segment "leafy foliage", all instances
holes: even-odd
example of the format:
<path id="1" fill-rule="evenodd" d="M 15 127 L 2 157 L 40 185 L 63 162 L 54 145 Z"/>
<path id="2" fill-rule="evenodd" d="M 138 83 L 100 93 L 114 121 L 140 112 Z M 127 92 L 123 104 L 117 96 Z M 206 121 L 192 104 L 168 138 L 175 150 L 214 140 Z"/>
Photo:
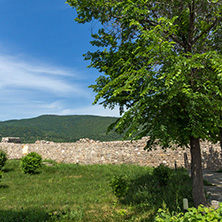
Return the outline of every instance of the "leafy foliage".
<path id="1" fill-rule="evenodd" d="M 40 154 L 39 156 L 39 154 L 35 152 L 32 152 L 30 153 L 24 157 L 21 158 L 21 161 L 20 166 L 22 170 L 25 174 L 28 173 L 28 174 L 32 174 L 36 173 L 39 168 L 40 168 L 42 163 L 42 158 Z"/>
<path id="2" fill-rule="evenodd" d="M 7 160 L 7 156 L 6 152 L 5 152 L 2 150 L 0 150 L 0 170 L 3 168 Z"/>
<path id="3" fill-rule="evenodd" d="M 184 213 L 174 214 L 176 213 L 171 213 L 166 209 L 159 209 L 158 214 L 158 215 L 155 220 L 157 222 L 175 222 L 194 221 L 216 221 L 214 222 L 221 221 L 222 219 L 222 205 L 220 202 L 220 206 L 218 209 L 210 208 L 202 206 L 199 206 L 198 209 L 194 208 L 189 208 L 187 213 L 186 211 L 185 215 Z"/>
<path id="4" fill-rule="evenodd" d="M 80 23 L 88 22 L 97 19 L 104 27 L 98 30 L 97 34 L 91 36 L 95 39 L 91 43 L 101 49 L 94 52 L 88 52 L 84 58 L 91 60 L 91 67 L 97 68 L 101 72 L 105 74 L 96 79 L 96 84 L 91 86 L 97 94 L 95 104 L 101 99 L 104 106 L 112 108 L 118 104 L 121 112 L 126 110 L 123 116 L 114 125 L 117 131 L 123 133 L 125 129 L 129 129 L 125 133 L 126 138 L 133 135 L 137 138 L 147 135 L 151 137 L 146 147 L 151 147 L 158 138 L 163 147 L 167 147 L 174 143 L 181 145 L 188 145 L 191 137 L 206 139 L 217 142 L 222 122 L 220 117 L 221 109 L 221 84 L 221 62 L 222 56 L 220 52 L 222 47 L 221 38 L 215 38 L 215 34 L 219 36 L 222 32 L 222 5 L 221 1 L 187 1 L 183 3 L 175 0 L 169 1 L 121 1 L 117 0 L 113 1 L 91 0 L 68 0 L 69 4 L 77 9 L 78 16 L 75 20 Z M 139 128 L 140 124 L 144 127 Z"/>

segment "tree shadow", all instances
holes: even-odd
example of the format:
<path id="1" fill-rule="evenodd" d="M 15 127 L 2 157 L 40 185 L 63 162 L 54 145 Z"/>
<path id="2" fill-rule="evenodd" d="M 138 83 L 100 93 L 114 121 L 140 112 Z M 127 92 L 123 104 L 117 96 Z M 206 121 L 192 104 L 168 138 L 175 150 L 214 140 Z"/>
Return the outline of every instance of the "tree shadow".
<path id="1" fill-rule="evenodd" d="M 36 170 L 38 171 L 31 172 L 27 172 L 25 173 L 23 172 L 25 175 L 29 175 L 32 176 L 41 174 L 43 172 L 40 170 Z"/>
<path id="2" fill-rule="evenodd" d="M 48 213 L 42 210 L 34 209 L 21 210 L 23 209 L 19 210 L 21 211 L 5 210 L 0 210 L 0 221 L 3 222 L 40 222 L 50 221 L 49 218 Z"/>
<path id="3" fill-rule="evenodd" d="M 222 151 L 215 150 L 212 146 L 209 148 L 209 152 L 203 151 L 202 154 L 202 163 L 203 169 L 214 170 L 222 169 Z"/>
<path id="4" fill-rule="evenodd" d="M 8 173 L 14 171 L 14 169 L 12 168 L 4 168 L 1 170 L 5 173 Z"/>
<path id="5" fill-rule="evenodd" d="M 0 189 L 5 189 L 10 187 L 7 185 L 6 185 L 2 184 L 4 185 L 0 184 Z"/>
<path id="6" fill-rule="evenodd" d="M 128 205 L 136 206 L 139 209 L 144 210 L 147 206 L 147 209 L 156 209 L 161 208 L 164 204 L 171 211 L 178 211 L 179 209 L 183 209 L 183 198 L 187 198 L 189 201 L 189 207 L 193 206 L 192 195 L 192 186 L 191 179 L 186 169 L 182 168 L 176 169 L 178 170 L 171 169 L 171 175 L 166 185 L 161 185 L 158 178 L 153 175 L 148 173 L 138 178 L 136 178 L 130 181 L 130 185 L 127 193 L 124 198 L 120 199 L 121 203 Z"/>

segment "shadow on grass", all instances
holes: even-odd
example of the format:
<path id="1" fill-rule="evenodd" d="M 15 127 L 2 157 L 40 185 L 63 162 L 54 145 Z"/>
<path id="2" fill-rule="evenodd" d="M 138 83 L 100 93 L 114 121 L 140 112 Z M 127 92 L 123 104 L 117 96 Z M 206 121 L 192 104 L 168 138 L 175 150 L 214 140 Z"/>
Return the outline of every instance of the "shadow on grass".
<path id="1" fill-rule="evenodd" d="M 127 205 L 131 205 L 136 206 L 138 210 L 142 209 L 142 211 L 151 209 L 156 210 L 164 205 L 171 211 L 177 211 L 181 210 L 183 206 L 182 202 L 183 198 L 187 198 L 189 201 L 189 206 L 193 206 L 192 197 L 192 190 L 191 179 L 186 169 L 179 169 L 176 171 L 172 169 L 171 171 L 171 175 L 165 185 L 161 185 L 159 182 L 159 178 L 151 174 L 146 174 L 138 178 L 131 180 L 130 183 L 129 189 L 127 193 L 124 198 L 120 199 L 120 202 Z"/>
<path id="2" fill-rule="evenodd" d="M 39 175 L 43 172 L 39 170 L 37 171 L 28 173 L 27 171 L 26 173 L 22 172 L 22 173 L 26 175 L 32 176 L 36 175 Z"/>
<path id="3" fill-rule="evenodd" d="M 207 152 L 203 152 L 202 155 L 202 164 L 204 169 L 212 170 L 221 169 L 222 163 L 222 154 L 221 150 L 220 152 L 214 149 L 213 145 L 212 144 L 210 148 L 209 146 L 209 151 Z"/>
<path id="4" fill-rule="evenodd" d="M 12 168 L 6 168 L 4 169 L 1 170 L 5 173 L 8 173 L 14 171 L 14 169 Z"/>
<path id="5" fill-rule="evenodd" d="M 4 185 L 0 184 L 0 189 L 5 189 L 10 187 L 7 185 L 6 185 L 2 184 Z"/>
<path id="6" fill-rule="evenodd" d="M 47 212 L 35 209 L 27 209 L 29 210 L 11 211 L 10 210 L 6 211 L 0 210 L 0 221 L 3 222 L 39 222 L 48 221 L 49 217 Z"/>

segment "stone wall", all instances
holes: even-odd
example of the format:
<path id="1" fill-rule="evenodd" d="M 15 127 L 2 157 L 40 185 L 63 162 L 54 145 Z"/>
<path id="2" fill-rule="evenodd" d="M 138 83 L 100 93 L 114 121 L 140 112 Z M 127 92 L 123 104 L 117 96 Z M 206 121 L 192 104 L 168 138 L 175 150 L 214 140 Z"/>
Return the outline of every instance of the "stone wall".
<path id="1" fill-rule="evenodd" d="M 0 142 L 0 148 L 6 151 L 9 159 L 20 159 L 22 156 L 22 147 L 27 145 L 29 152 L 36 152 L 42 155 L 43 159 L 51 159 L 58 162 L 86 164 L 137 164 L 143 166 L 157 166 L 162 163 L 164 163 L 171 167 L 175 167 L 175 162 L 178 167 L 182 166 L 188 168 L 190 167 L 190 153 L 189 149 L 178 148 L 174 150 L 168 149 L 165 151 L 160 148 L 148 152 L 143 149 L 146 143 L 146 137 L 138 141 L 125 141 L 103 142 L 95 141 L 87 139 L 82 139 L 74 143 L 58 143 L 43 141 L 37 141 L 34 144 L 21 144 Z M 203 168 L 208 169 L 222 169 L 221 150 L 219 143 L 215 145 L 204 141 L 201 145 L 203 161 Z"/>

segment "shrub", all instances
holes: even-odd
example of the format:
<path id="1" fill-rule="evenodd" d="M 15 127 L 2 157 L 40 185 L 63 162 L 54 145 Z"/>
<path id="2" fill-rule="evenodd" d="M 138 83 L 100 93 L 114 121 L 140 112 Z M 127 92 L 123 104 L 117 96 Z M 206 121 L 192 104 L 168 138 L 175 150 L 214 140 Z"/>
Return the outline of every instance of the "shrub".
<path id="1" fill-rule="evenodd" d="M 222 219 L 222 205 L 220 202 L 220 207 L 216 210 L 213 208 L 203 207 L 205 206 L 200 205 L 197 209 L 193 207 L 188 209 L 188 211 L 189 212 L 176 214 L 172 213 L 172 214 L 166 209 L 160 209 L 159 208 L 157 217 L 155 219 L 156 222 L 167 222 L 165 221 L 171 222 L 175 222 L 194 221 L 221 221 Z"/>
<path id="2" fill-rule="evenodd" d="M 157 180 L 160 186 L 166 186 L 168 183 L 172 175 L 171 170 L 171 169 L 163 164 L 160 164 L 159 166 L 154 169 L 153 174 L 154 176 Z"/>
<path id="3" fill-rule="evenodd" d="M 109 184 L 111 187 L 113 191 L 113 192 L 118 198 L 123 197 L 126 195 L 129 188 L 129 182 L 126 177 L 121 175 L 122 176 L 114 176 L 111 180 Z"/>
<path id="4" fill-rule="evenodd" d="M 6 153 L 2 150 L 0 150 L 0 171 L 2 169 L 6 162 L 7 158 L 7 157 Z"/>
<path id="5" fill-rule="evenodd" d="M 32 174 L 36 173 L 37 170 L 41 167 L 42 159 L 41 155 L 37 154 L 39 153 L 31 152 L 30 154 L 26 155 L 26 156 L 21 158 L 21 162 L 20 164 L 21 168 L 24 173 Z"/>

